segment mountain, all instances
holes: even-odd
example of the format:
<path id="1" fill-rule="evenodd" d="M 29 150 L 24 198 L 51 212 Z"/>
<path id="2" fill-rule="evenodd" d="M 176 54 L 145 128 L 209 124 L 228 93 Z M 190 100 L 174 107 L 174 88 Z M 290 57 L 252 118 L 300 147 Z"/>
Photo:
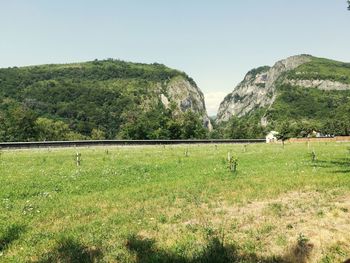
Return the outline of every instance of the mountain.
<path id="1" fill-rule="evenodd" d="M 0 141 L 40 140 L 97 139 L 113 139 L 117 138 L 138 139 L 171 139 L 201 137 L 205 136 L 206 130 L 211 129 L 211 124 L 206 111 L 203 94 L 194 81 L 184 73 L 156 63 L 150 64 L 131 63 L 112 59 L 70 64 L 58 64 L 22 67 L 16 67 L 0 69 Z"/>
<path id="2" fill-rule="evenodd" d="M 247 73 L 244 79 L 224 100 L 220 106 L 215 124 L 224 125 L 232 119 L 239 120 L 249 126 L 258 126 L 259 131 L 277 128 L 287 121 L 294 130 L 294 136 L 303 136 L 311 129 L 316 129 L 328 134 L 348 135 L 350 131 L 350 63 L 340 62 L 328 59 L 314 57 L 309 55 L 298 55 L 279 61 L 273 67 L 265 66 L 254 69 Z"/>

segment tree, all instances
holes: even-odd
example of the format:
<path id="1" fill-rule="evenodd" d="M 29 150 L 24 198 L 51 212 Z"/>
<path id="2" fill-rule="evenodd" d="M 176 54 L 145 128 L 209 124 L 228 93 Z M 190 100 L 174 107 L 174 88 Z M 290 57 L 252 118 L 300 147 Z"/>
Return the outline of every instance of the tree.
<path id="1" fill-rule="evenodd" d="M 289 122 L 283 122 L 280 126 L 278 130 L 279 130 L 279 132 L 276 136 L 277 139 L 282 141 L 283 149 L 284 147 L 285 141 L 291 138 L 291 126 Z"/>
<path id="2" fill-rule="evenodd" d="M 247 132 L 246 128 L 244 127 L 242 127 L 242 123 L 240 119 L 236 116 L 232 116 L 228 122 L 224 130 L 224 137 L 228 139 L 239 139 L 246 138 Z"/>
<path id="3" fill-rule="evenodd" d="M 0 112 L 0 142 L 3 142 L 7 140 L 7 134 L 6 119 L 3 114 L 4 113 Z"/>
<path id="4" fill-rule="evenodd" d="M 102 131 L 102 130 L 94 128 L 91 133 L 91 139 L 96 140 L 104 140 L 106 138 L 105 134 L 106 133 Z"/>
<path id="5" fill-rule="evenodd" d="M 21 105 L 17 105 L 12 108 L 10 108 L 7 114 L 5 121 L 5 127 L 7 127 L 7 137 L 6 135 L 8 141 L 30 141 L 34 140 L 37 136 L 37 132 L 35 124 L 36 117 L 34 112 L 26 108 Z"/>
<path id="6" fill-rule="evenodd" d="M 66 140 L 68 139 L 68 135 L 70 132 L 68 125 L 61 121 L 55 121 L 50 119 L 44 118 L 38 118 L 35 122 L 35 123 L 37 130 L 37 139 L 41 141 L 51 141 L 62 140 Z"/>
<path id="7" fill-rule="evenodd" d="M 350 12 L 350 0 L 347 0 L 348 5 L 348 9 Z"/>
<path id="8" fill-rule="evenodd" d="M 225 124 L 223 124 L 227 127 L 223 128 L 223 137 L 227 139 L 249 139 L 262 138 L 264 134 L 264 130 L 262 126 L 260 125 L 258 120 L 254 118 L 250 118 L 249 116 L 240 118 L 236 116 L 232 116 L 229 121 Z"/>
<path id="9" fill-rule="evenodd" d="M 122 125 L 119 133 L 117 138 L 126 139 L 137 139 L 141 140 L 150 139 L 169 139 L 169 132 L 167 129 L 167 124 L 169 120 L 170 114 L 161 103 L 153 105 L 148 111 L 141 112 L 137 111 L 130 112 L 124 116 L 124 125 Z"/>
<path id="10" fill-rule="evenodd" d="M 291 125 L 291 136 L 302 137 L 307 137 L 314 131 L 322 131 L 323 133 L 322 126 L 318 121 L 316 121 L 308 119 L 304 119 L 300 121 L 297 121 Z"/>
<path id="11" fill-rule="evenodd" d="M 181 121 L 181 128 L 182 132 L 181 137 L 183 139 L 203 139 L 207 137 L 207 132 L 205 128 L 204 127 L 199 115 L 190 110 L 186 112 L 185 112 L 181 118 L 180 123 Z"/>

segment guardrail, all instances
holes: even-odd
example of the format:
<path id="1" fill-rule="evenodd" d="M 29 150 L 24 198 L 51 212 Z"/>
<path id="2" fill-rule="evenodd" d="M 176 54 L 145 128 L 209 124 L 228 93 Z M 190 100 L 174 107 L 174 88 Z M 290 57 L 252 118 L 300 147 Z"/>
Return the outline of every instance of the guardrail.
<path id="1" fill-rule="evenodd" d="M 264 139 L 236 139 L 232 140 L 212 139 L 207 140 L 96 140 L 74 141 L 52 141 L 30 142 L 0 142 L 0 148 L 7 149 L 35 148 L 61 147 L 77 147 L 100 146 L 109 146 L 144 145 L 166 145 L 189 144 L 228 144 L 251 143 L 264 143 L 267 141 Z"/>

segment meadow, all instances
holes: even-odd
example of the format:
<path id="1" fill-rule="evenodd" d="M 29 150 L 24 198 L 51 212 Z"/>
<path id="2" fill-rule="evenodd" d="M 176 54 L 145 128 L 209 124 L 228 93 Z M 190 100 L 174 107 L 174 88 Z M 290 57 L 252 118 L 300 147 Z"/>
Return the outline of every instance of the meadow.
<path id="1" fill-rule="evenodd" d="M 350 257 L 350 162 L 349 143 L 286 144 L 285 149 L 279 144 L 258 144 L 153 146 L 12 150 L 0 150 L 0 262 L 204 262 L 342 262 Z M 233 172 L 228 168 L 227 153 L 238 159 L 237 171 Z M 81 154 L 80 167 L 76 163 L 76 152 Z"/>

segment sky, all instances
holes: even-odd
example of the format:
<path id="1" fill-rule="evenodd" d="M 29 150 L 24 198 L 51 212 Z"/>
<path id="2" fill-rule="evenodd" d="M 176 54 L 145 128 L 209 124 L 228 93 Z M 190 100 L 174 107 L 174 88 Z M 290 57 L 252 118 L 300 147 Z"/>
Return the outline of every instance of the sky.
<path id="1" fill-rule="evenodd" d="M 292 55 L 307 54 L 350 62 L 350 13 L 347 9 L 346 0 L 178 0 L 64 0 L 57 1 L 48 0 L 0 0 L 0 67 L 21 66 L 54 63 L 82 62 L 97 59 L 115 58 L 135 62 L 152 63 L 156 62 L 184 71 L 194 79 L 204 94 L 209 115 L 215 115 L 221 101 L 244 77 L 249 70 L 264 65 L 272 65 L 277 61 Z"/>

